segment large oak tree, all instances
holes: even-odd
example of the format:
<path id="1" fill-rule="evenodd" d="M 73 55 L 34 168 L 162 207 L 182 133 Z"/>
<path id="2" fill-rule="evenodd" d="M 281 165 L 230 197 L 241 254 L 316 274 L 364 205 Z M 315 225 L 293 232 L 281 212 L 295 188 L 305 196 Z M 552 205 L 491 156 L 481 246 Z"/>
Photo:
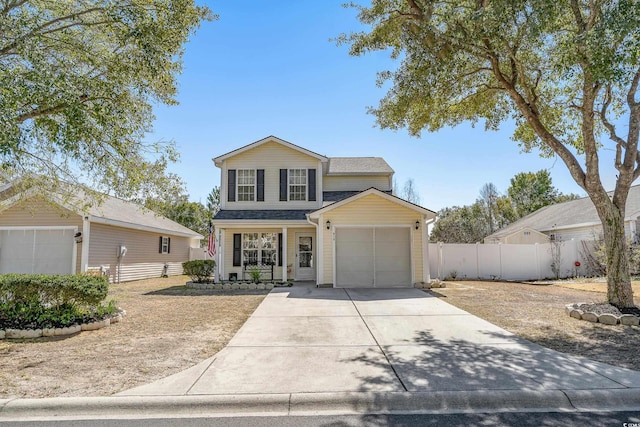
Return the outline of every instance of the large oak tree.
<path id="1" fill-rule="evenodd" d="M 214 18 L 208 8 L 196 6 L 193 0 L 0 0 L 0 181 L 12 181 L 20 177 L 20 183 L 49 191 L 61 182 L 84 183 L 93 188 L 125 197 L 138 197 L 168 183 L 165 174 L 167 164 L 178 157 L 172 143 L 145 143 L 144 138 L 153 121 L 152 107 L 156 104 L 176 104 L 177 75 L 181 72 L 183 46 L 202 20 Z"/>
<path id="2" fill-rule="evenodd" d="M 625 206 L 631 184 L 640 175 L 638 145 L 640 129 L 640 3 L 636 0 L 461 0 L 457 1 L 403 0 L 373 0 L 370 7 L 354 5 L 358 10 L 360 21 L 370 27 L 370 31 L 341 36 L 341 42 L 351 43 L 351 55 L 362 55 L 368 51 L 390 49 L 401 65 L 394 71 L 384 71 L 379 74 L 380 83 L 391 79 L 392 86 L 377 108 L 371 109 L 381 127 L 395 129 L 405 127 L 414 135 L 462 123 L 484 121 L 486 129 L 497 129 L 505 120 L 514 120 L 516 128 L 513 136 L 525 150 L 537 149 L 545 156 L 557 155 L 564 163 L 577 183 L 593 201 L 601 221 L 607 250 L 608 301 L 619 307 L 633 306 L 624 229 Z M 616 185 L 611 198 L 602 184 L 599 155 L 603 149 L 615 150 Z"/>

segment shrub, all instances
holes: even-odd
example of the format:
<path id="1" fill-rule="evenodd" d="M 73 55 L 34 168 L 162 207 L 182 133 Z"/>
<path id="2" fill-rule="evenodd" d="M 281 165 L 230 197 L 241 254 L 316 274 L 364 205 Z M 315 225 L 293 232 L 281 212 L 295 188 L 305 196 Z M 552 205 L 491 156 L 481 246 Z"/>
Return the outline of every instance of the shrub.
<path id="1" fill-rule="evenodd" d="M 260 281 L 261 275 L 261 270 L 257 267 L 249 267 L 248 272 L 252 282 L 257 283 L 261 282 Z"/>
<path id="2" fill-rule="evenodd" d="M 42 275 L 9 274 L 0 276 L 0 328 L 33 329 L 47 327 L 64 327 L 83 322 L 85 320 L 102 318 L 115 309 L 112 302 L 105 308 L 101 303 L 107 297 L 109 283 L 105 277 L 101 277 L 82 275 Z"/>
<path id="3" fill-rule="evenodd" d="M 190 276 L 193 282 L 198 283 L 208 282 L 212 275 L 213 277 L 215 266 L 215 260 L 194 260 L 185 262 L 182 265 L 184 273 L 185 274 Z"/>

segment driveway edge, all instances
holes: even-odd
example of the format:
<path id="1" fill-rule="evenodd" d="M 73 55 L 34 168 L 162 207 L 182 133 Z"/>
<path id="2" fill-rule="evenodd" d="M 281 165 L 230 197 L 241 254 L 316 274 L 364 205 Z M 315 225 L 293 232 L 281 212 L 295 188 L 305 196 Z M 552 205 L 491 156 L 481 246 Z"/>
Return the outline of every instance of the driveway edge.
<path id="1" fill-rule="evenodd" d="M 596 410 L 617 411 L 640 410 L 640 389 L 586 390 L 548 390 L 544 391 L 524 390 L 493 390 L 417 392 L 364 392 L 220 395 L 79 397 L 35 399 L 18 399 L 1 401 L 0 421 L 20 420 L 67 419 L 136 419 L 166 417 L 170 418 L 181 417 L 272 415 L 355 414 L 428 413 L 434 414 L 512 412 L 568 412 Z"/>

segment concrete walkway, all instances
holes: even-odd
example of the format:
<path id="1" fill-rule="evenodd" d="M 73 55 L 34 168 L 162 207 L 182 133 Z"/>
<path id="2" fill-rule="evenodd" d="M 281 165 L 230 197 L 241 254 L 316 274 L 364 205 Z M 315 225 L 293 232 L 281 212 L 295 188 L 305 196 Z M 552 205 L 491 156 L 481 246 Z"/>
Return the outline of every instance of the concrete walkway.
<path id="1" fill-rule="evenodd" d="M 213 357 L 187 370 L 153 383 L 132 389 L 110 398 L 94 398 L 95 412 L 102 407 L 128 408 L 136 413 L 171 408 L 176 412 L 223 411 L 279 414 L 377 412 L 444 412 L 553 410 L 640 410 L 640 373 L 552 351 L 522 339 L 498 327 L 417 289 L 331 289 L 297 284 L 290 288 L 275 288 L 264 300 L 226 347 Z M 7 402 L 0 410 L 0 419 L 13 411 L 43 411 L 43 401 L 59 416 L 66 404 L 73 411 L 80 407 L 85 415 L 91 414 L 91 399 L 50 400 Z"/>

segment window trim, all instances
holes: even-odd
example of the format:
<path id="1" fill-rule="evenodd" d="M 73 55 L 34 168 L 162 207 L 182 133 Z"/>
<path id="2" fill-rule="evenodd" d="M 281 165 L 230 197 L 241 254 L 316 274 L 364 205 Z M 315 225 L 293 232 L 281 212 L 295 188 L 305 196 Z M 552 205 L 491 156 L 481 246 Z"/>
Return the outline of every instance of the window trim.
<path id="1" fill-rule="evenodd" d="M 236 187 L 235 196 L 236 202 L 255 202 L 257 198 L 257 169 L 244 168 L 246 169 L 236 169 L 236 177 L 235 179 L 236 183 Z M 253 196 L 251 200 L 240 200 L 240 193 L 239 189 L 242 185 L 242 187 L 248 187 L 252 184 L 239 184 L 240 178 L 240 172 L 253 171 L 253 185 L 252 183 L 253 191 Z"/>
<path id="2" fill-rule="evenodd" d="M 164 236 L 160 236 L 160 253 L 163 254 L 169 254 L 170 252 L 170 236 L 166 236 L 162 235 Z"/>
<path id="3" fill-rule="evenodd" d="M 276 259 L 272 262 L 274 266 L 278 266 L 280 259 L 279 247 L 280 237 L 279 233 L 275 232 L 260 232 L 244 232 L 240 233 L 240 262 L 242 266 L 247 265 L 253 265 L 251 264 L 246 264 L 244 255 L 246 250 L 254 250 L 258 253 L 256 257 L 258 264 L 263 265 L 262 261 L 263 255 L 263 250 L 273 251 L 276 255 Z M 250 234 L 257 234 L 257 239 L 258 247 L 254 249 L 253 248 L 249 249 L 244 249 L 245 235 Z M 263 247 L 263 235 L 270 234 L 275 235 L 275 239 L 276 239 L 274 247 L 265 249 Z"/>
<path id="4" fill-rule="evenodd" d="M 308 190 L 309 186 L 308 173 L 308 168 L 287 168 L 287 202 L 304 202 L 308 201 Z M 301 184 L 290 184 L 291 175 L 291 171 L 303 171 L 302 177 L 303 177 L 305 181 L 304 188 L 304 200 L 291 200 L 291 185 L 298 186 Z"/>

